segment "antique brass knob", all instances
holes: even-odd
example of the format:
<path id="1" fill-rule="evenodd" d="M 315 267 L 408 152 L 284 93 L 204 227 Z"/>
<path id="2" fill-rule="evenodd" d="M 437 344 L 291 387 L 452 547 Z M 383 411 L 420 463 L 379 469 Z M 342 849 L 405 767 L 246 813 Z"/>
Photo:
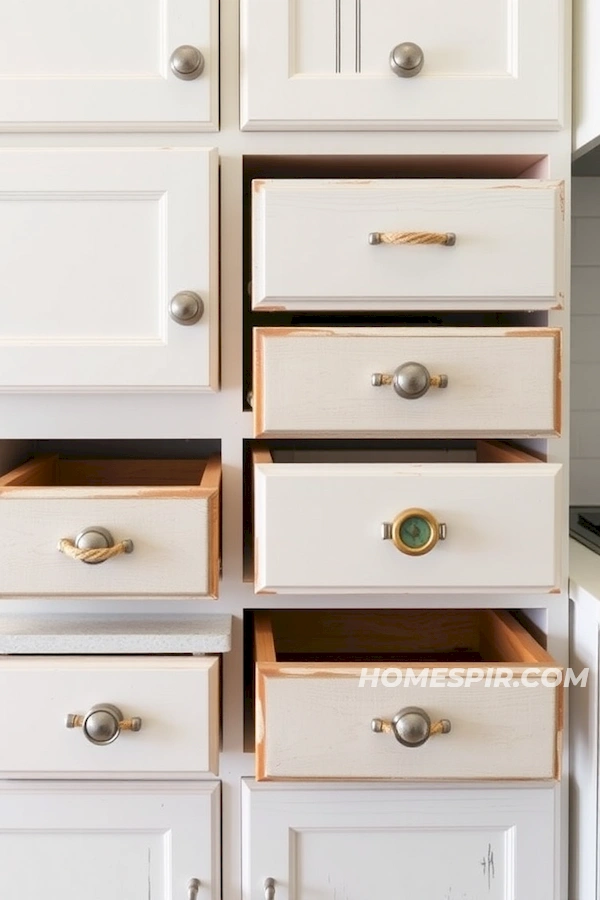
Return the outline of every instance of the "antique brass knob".
<path id="1" fill-rule="evenodd" d="M 448 385 L 448 378 L 446 374 L 431 375 L 425 366 L 419 363 L 411 361 L 403 364 L 396 369 L 393 374 L 373 373 L 371 380 L 373 386 L 378 387 L 391 384 L 395 392 L 404 399 L 417 399 L 425 395 L 431 387 L 445 389 Z"/>
<path id="2" fill-rule="evenodd" d="M 392 49 L 389 59 L 391 69 L 397 76 L 406 78 L 415 76 L 422 70 L 424 62 L 424 54 L 422 49 L 416 44 L 412 42 L 403 42 Z"/>
<path id="3" fill-rule="evenodd" d="M 451 724 L 449 720 L 443 719 L 433 725 L 429 716 L 423 709 L 416 707 L 406 707 L 396 714 L 391 722 L 378 718 L 372 719 L 371 726 L 374 733 L 382 733 L 391 732 L 399 743 L 404 746 L 414 748 L 422 746 L 432 735 L 447 734 L 451 731 Z"/>
<path id="4" fill-rule="evenodd" d="M 134 732 L 140 732 L 142 725 L 142 720 L 138 717 L 124 719 L 121 710 L 112 704 L 104 703 L 93 706 L 85 715 L 69 714 L 65 723 L 67 728 L 74 728 L 81 727 L 87 740 L 96 745 L 105 745 L 114 742 L 122 731 L 126 730 Z"/>
<path id="5" fill-rule="evenodd" d="M 402 512 L 390 523 L 382 523 L 382 539 L 387 540 L 392 540 L 397 549 L 408 555 L 415 556 L 423 555 L 431 551 L 439 541 L 445 540 L 447 535 L 446 524 L 438 522 L 436 518 L 428 511 L 420 508 L 411 508 Z"/>

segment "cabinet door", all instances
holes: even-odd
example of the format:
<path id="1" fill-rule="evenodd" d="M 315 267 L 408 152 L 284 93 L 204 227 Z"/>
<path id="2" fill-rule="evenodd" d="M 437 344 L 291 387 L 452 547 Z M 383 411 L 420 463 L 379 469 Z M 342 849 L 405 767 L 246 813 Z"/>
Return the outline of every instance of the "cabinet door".
<path id="1" fill-rule="evenodd" d="M 508 0 L 457 0 L 449 5 L 433 0 L 349 0 L 242 0 L 242 127 L 246 129 L 363 129 L 466 128 L 521 129 L 558 127 L 562 114 L 564 8 L 562 0 L 529 0 L 519 4 Z M 390 52 L 409 41 L 422 50 L 423 68 L 411 77 L 401 77 L 392 70 Z"/>
<path id="2" fill-rule="evenodd" d="M 203 390 L 216 388 L 218 375 L 217 210 L 217 152 L 198 149 L 74 149 L 70 150 L 8 150 L 0 152 L 0 391 L 39 390 L 59 391 L 134 390 Z M 172 297 L 186 291 L 200 295 L 204 310 L 200 321 L 182 326 L 169 315 Z"/>
<path id="3" fill-rule="evenodd" d="M 576 0 L 573 5 L 574 9 L 574 43 L 573 66 L 574 95 L 573 99 L 574 127 L 574 148 L 577 155 L 581 155 L 597 146 L 600 141 L 600 107 L 598 103 L 597 88 L 600 78 L 600 56 L 598 52 L 598 44 L 600 40 L 600 4 L 595 0 Z"/>
<path id="4" fill-rule="evenodd" d="M 5 4 L 0 12 L 0 130 L 107 130 L 192 130 L 215 131 L 218 126 L 218 0 L 126 0 L 96 0 L 92 3 L 73 0 L 21 0 Z M 205 65 L 197 78 L 186 80 L 176 76 L 169 62 L 174 50 L 188 44 L 200 52 Z"/>
<path id="5" fill-rule="evenodd" d="M 442 789 L 437 791 L 385 785 L 349 789 L 335 786 L 313 790 L 304 786 L 272 787 L 247 781 L 243 789 L 244 819 L 244 900 L 265 900 L 265 879 L 274 878 L 275 900 L 306 900 L 317 897 L 342 897 L 346 900 L 393 896 L 405 900 L 514 900 L 552 900 L 558 896 L 554 873 L 555 788 Z"/>
<path id="6" fill-rule="evenodd" d="M 0 896 L 7 898 L 45 897 L 49 900 L 147 900 L 151 897 L 159 900 L 187 898 L 190 879 L 199 879 L 198 900 L 216 900 L 220 897 L 219 858 L 219 784 L 210 782 L 173 785 L 137 785 L 75 784 L 66 782 L 19 787 L 5 784 L 0 791 Z"/>

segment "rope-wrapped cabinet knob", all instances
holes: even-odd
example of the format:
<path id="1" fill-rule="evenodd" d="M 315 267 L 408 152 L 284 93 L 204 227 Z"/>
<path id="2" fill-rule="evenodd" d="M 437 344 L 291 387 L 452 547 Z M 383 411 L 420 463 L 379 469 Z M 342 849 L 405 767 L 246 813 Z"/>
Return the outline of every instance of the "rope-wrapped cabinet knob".
<path id="1" fill-rule="evenodd" d="M 439 232 L 403 231 L 401 232 L 371 232 L 368 236 L 368 240 L 369 244 L 374 246 L 383 244 L 400 246 L 401 245 L 423 245 L 456 246 L 456 233 L 452 232 Z"/>
<path id="2" fill-rule="evenodd" d="M 443 389 L 448 386 L 448 376 L 444 374 L 432 375 L 424 365 L 410 360 L 398 367 L 392 374 L 378 373 L 373 373 L 371 380 L 372 386 L 377 387 L 392 385 L 396 394 L 404 399 L 418 399 L 424 396 L 431 387 Z"/>
<path id="3" fill-rule="evenodd" d="M 67 728 L 72 729 L 81 727 L 87 740 L 96 745 L 106 745 L 114 742 L 122 731 L 140 732 L 142 725 L 142 720 L 138 717 L 125 719 L 120 709 L 113 704 L 103 703 L 93 706 L 85 715 L 75 714 L 69 714 L 66 719 L 65 724 Z"/>
<path id="4" fill-rule="evenodd" d="M 134 548 L 132 540 L 125 540 L 115 543 L 111 533 L 106 529 L 100 526 L 91 526 L 81 531 L 74 540 L 67 538 L 60 539 L 58 543 L 58 550 L 70 558 L 88 564 L 99 564 L 120 555 L 132 553 Z"/>
<path id="5" fill-rule="evenodd" d="M 451 730 L 451 722 L 446 718 L 432 724 L 430 717 L 423 709 L 416 707 L 406 707 L 396 714 L 391 722 L 380 718 L 374 718 L 371 723 L 371 728 L 374 733 L 392 733 L 398 742 L 409 748 L 417 748 L 426 743 L 431 736 L 436 735 L 448 734 Z"/>

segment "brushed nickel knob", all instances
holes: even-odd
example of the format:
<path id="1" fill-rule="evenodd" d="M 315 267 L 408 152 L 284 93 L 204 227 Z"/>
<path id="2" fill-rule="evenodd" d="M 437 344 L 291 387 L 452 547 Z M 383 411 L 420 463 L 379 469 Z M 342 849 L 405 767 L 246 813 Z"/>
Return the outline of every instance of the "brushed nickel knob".
<path id="1" fill-rule="evenodd" d="M 425 395 L 430 387 L 446 388 L 448 384 L 447 375 L 431 376 L 426 367 L 419 363 L 410 361 L 398 367 L 393 374 L 392 386 L 397 394 L 404 399 L 417 399 Z"/>
<path id="2" fill-rule="evenodd" d="M 72 728 L 81 727 L 87 740 L 96 745 L 105 745 L 114 742 L 123 729 L 135 732 L 141 731 L 142 722 L 140 718 L 136 717 L 124 720 L 121 710 L 112 704 L 105 703 L 96 705 L 89 710 L 86 715 L 69 714 L 66 719 L 66 728 Z"/>
<path id="3" fill-rule="evenodd" d="M 182 45 L 173 52 L 170 58 L 170 63 L 171 69 L 175 76 L 183 80 L 195 80 L 202 74 L 205 66 L 205 60 L 203 55 L 199 49 L 191 45 Z"/>
<path id="4" fill-rule="evenodd" d="M 201 885 L 200 880 L 196 878 L 192 878 L 188 884 L 188 900 L 197 900 L 199 889 Z"/>
<path id="5" fill-rule="evenodd" d="M 275 880 L 271 877 L 267 877 L 264 882 L 264 886 L 265 900 L 275 900 Z"/>
<path id="6" fill-rule="evenodd" d="M 382 733 L 391 731 L 398 742 L 407 747 L 414 748 L 422 746 L 434 734 L 448 734 L 451 730 L 451 724 L 449 720 L 443 719 L 432 725 L 429 715 L 422 709 L 417 707 L 406 707 L 394 716 L 391 723 L 381 719 L 372 719 L 371 726 L 374 733 Z"/>
<path id="7" fill-rule="evenodd" d="M 187 326 L 196 324 L 202 318 L 204 311 L 204 304 L 202 299 L 196 292 L 190 291 L 180 291 L 171 300 L 169 306 L 169 313 L 172 320 L 181 325 Z"/>
<path id="8" fill-rule="evenodd" d="M 417 44 L 410 42 L 404 42 L 394 47 L 391 52 L 389 60 L 391 69 L 397 76 L 406 78 L 415 76 L 422 70 L 424 62 L 424 55 L 423 51 Z"/>
<path id="9" fill-rule="evenodd" d="M 73 544 L 77 550 L 94 550 L 111 548 L 115 546 L 115 542 L 111 533 L 106 529 L 100 526 L 91 526 L 82 530 L 75 538 Z M 128 553 L 133 552 L 133 543 L 130 539 L 122 542 L 123 552 Z M 89 565 L 96 565 L 103 561 L 102 559 L 94 560 L 89 560 L 83 559 L 82 561 Z"/>

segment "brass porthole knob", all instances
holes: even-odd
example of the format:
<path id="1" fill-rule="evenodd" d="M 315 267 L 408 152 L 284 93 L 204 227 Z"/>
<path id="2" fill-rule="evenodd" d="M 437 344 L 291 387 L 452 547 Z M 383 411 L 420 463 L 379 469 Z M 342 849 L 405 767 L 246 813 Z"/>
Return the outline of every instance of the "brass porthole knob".
<path id="1" fill-rule="evenodd" d="M 378 718 L 372 719 L 371 728 L 374 733 L 392 733 L 398 742 L 409 748 L 416 748 L 425 744 L 431 736 L 451 733 L 451 723 L 447 718 L 433 724 L 426 711 L 417 707 L 406 707 L 396 714 L 391 722 Z"/>
<path id="2" fill-rule="evenodd" d="M 411 508 L 402 512 L 390 523 L 382 523 L 382 539 L 387 540 L 392 540 L 396 548 L 403 553 L 412 556 L 420 556 L 428 553 L 435 547 L 438 542 L 446 539 L 446 524 L 438 522 L 436 518 L 429 511 L 419 508 Z"/>

